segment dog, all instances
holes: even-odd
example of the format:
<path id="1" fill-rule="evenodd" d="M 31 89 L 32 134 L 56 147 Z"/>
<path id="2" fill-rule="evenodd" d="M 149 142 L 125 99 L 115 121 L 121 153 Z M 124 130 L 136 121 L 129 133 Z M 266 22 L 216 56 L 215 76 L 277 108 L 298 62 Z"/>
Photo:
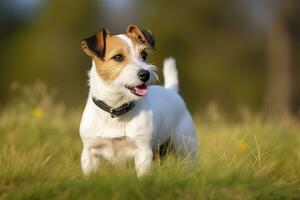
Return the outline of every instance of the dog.
<path id="1" fill-rule="evenodd" d="M 86 39 L 81 42 L 81 48 L 92 60 L 92 66 L 89 72 L 89 94 L 80 125 L 80 133 L 83 143 L 83 150 L 81 156 L 81 164 L 84 175 L 88 175 L 98 170 L 102 158 L 114 164 L 133 159 L 137 176 L 141 176 L 147 173 L 151 168 L 154 155 L 159 146 L 170 140 L 173 148 L 183 156 L 196 159 L 198 140 L 193 120 L 183 100 L 178 93 L 178 77 L 174 58 L 165 59 L 163 69 L 165 86 L 152 85 L 158 78 L 156 67 L 146 62 L 148 52 L 155 48 L 155 40 L 151 31 L 142 29 L 135 25 L 129 25 L 124 34 L 112 35 L 105 29 Z"/>

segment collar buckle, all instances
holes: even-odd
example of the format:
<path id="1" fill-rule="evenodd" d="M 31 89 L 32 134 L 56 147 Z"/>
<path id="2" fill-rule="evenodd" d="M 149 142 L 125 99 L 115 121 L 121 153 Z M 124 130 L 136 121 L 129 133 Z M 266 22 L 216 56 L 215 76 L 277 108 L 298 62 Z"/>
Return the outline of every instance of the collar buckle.
<path id="1" fill-rule="evenodd" d="M 116 110 L 114 108 L 110 108 L 109 110 L 109 114 L 110 113 L 112 118 L 114 118 L 118 115 L 116 115 Z"/>

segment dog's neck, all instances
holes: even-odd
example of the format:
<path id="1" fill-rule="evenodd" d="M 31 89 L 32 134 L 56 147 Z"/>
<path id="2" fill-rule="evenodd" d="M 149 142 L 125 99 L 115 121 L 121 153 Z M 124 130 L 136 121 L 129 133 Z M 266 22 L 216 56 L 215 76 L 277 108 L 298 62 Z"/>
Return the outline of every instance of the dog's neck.
<path id="1" fill-rule="evenodd" d="M 118 91 L 113 89 L 111 85 L 103 80 L 101 78 L 98 74 L 96 68 L 94 61 L 91 69 L 89 73 L 89 79 L 90 93 L 89 98 L 93 97 L 98 99 L 102 101 L 111 107 L 118 107 L 122 105 L 127 102 L 129 101 L 121 95 Z"/>

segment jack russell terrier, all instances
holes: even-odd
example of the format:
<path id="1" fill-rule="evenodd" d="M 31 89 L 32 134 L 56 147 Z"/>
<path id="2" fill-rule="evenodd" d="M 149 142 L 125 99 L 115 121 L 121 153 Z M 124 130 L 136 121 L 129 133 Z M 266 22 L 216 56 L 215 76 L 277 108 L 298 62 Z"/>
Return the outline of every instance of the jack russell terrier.
<path id="1" fill-rule="evenodd" d="M 164 87 L 152 85 L 158 78 L 155 66 L 146 62 L 147 52 L 155 47 L 155 40 L 151 32 L 140 28 L 134 25 L 127 27 L 126 34 L 112 35 L 104 29 L 81 42 L 81 48 L 92 60 L 92 66 L 89 72 L 89 93 L 86 106 L 83 113 L 80 126 L 80 133 L 83 143 L 83 149 L 81 157 L 82 172 L 87 175 L 99 168 L 101 159 L 107 160 L 113 164 L 133 158 L 137 176 L 143 175 L 150 170 L 154 154 L 160 145 L 170 141 L 173 148 L 183 156 L 195 159 L 197 151 L 198 142 L 194 124 L 191 116 L 183 100 L 178 93 L 178 77 L 174 59 L 170 58 L 165 60 L 163 69 L 165 82 Z"/>

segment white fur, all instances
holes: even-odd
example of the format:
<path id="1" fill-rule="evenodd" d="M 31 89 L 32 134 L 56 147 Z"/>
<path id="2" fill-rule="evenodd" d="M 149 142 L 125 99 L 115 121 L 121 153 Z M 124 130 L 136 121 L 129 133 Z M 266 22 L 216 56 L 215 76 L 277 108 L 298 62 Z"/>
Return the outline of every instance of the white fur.
<path id="1" fill-rule="evenodd" d="M 97 73 L 94 62 L 89 74 L 89 79 L 90 91 L 85 109 L 82 118 L 80 126 L 80 134 L 84 145 L 81 158 L 83 172 L 87 175 L 97 170 L 100 165 L 101 158 L 105 159 L 113 163 L 117 163 L 129 159 L 134 159 L 137 175 L 141 176 L 150 170 L 153 157 L 153 152 L 157 149 L 159 144 L 162 144 L 172 137 L 172 142 L 176 150 L 182 153 L 183 156 L 190 156 L 194 158 L 196 155 L 198 141 L 196 135 L 194 124 L 191 116 L 186 107 L 184 102 L 177 92 L 178 86 L 177 72 L 174 59 L 166 59 L 164 67 L 165 84 L 166 88 L 161 86 L 148 86 L 148 91 L 147 95 L 143 97 L 139 97 L 131 93 L 124 85 L 139 85 L 140 81 L 137 76 L 137 71 L 141 69 L 146 69 L 150 71 L 150 79 L 146 84 L 152 83 L 156 78 L 155 66 L 143 62 L 138 58 L 139 54 L 127 36 L 123 35 L 119 37 L 130 47 L 132 56 L 136 58 L 133 62 L 127 65 L 116 79 L 109 83 L 104 81 Z M 97 107 L 92 100 L 91 95 L 103 101 L 113 107 L 117 107 L 129 101 L 135 101 L 137 105 L 129 112 L 116 118 L 111 118 L 109 114 Z M 125 137 L 136 144 L 136 148 L 128 149 L 119 152 L 115 152 L 114 147 L 108 145 L 102 148 L 94 148 L 93 146 L 103 138 L 109 139 Z"/>

